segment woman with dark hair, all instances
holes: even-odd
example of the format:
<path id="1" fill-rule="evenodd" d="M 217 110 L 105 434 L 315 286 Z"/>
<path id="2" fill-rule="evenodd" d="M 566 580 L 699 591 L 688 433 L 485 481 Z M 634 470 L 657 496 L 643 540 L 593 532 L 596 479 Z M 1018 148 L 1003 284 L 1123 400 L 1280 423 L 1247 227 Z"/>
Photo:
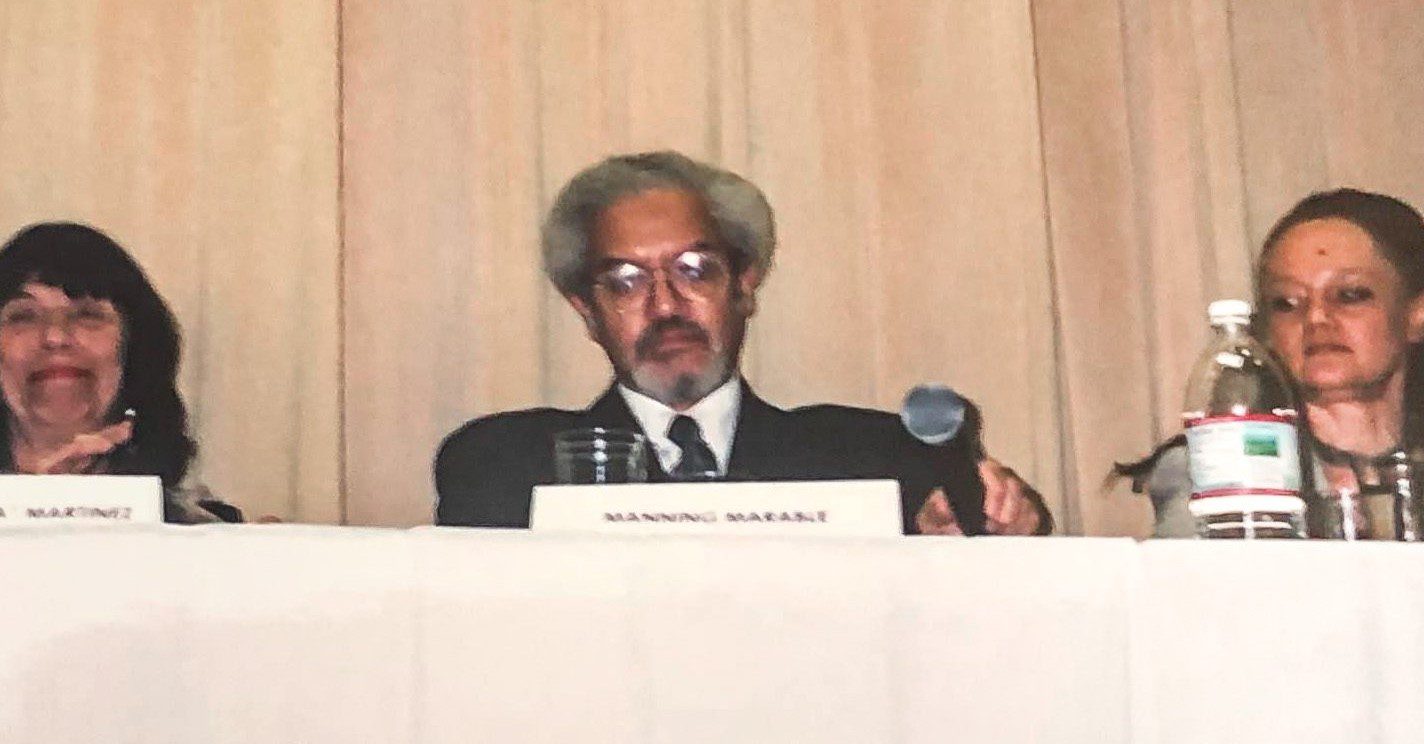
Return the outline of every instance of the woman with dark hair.
<path id="1" fill-rule="evenodd" d="M 1292 379 L 1302 403 L 1308 448 L 1313 456 L 1313 483 L 1327 488 L 1357 488 L 1359 473 L 1381 468 L 1395 451 L 1411 451 L 1424 445 L 1424 418 L 1419 410 L 1424 401 L 1424 247 L 1424 218 L 1410 206 L 1389 196 L 1349 189 L 1313 194 L 1295 205 L 1269 232 L 1255 270 L 1257 333 L 1273 350 Z M 1134 486 L 1153 495 L 1157 536 L 1192 535 L 1193 524 L 1185 506 L 1190 492 L 1184 448 L 1178 436 L 1138 463 L 1118 467 L 1117 473 L 1134 477 Z"/>
<path id="2" fill-rule="evenodd" d="M 165 493 L 165 520 L 175 522 L 241 521 L 241 515 L 232 506 L 201 498 L 204 489 L 185 488 L 184 481 L 197 447 L 188 433 L 186 409 L 176 389 L 181 337 L 172 314 L 132 257 L 108 236 L 89 226 L 71 223 L 40 223 L 20 230 L 0 250 L 0 446 L 0 472 L 142 474 L 159 476 Z"/>

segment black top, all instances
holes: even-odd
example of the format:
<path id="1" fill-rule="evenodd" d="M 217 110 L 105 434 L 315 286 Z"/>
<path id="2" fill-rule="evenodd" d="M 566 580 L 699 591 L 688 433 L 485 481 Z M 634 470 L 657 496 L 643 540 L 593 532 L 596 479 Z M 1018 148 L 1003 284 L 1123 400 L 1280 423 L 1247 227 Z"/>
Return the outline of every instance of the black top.
<path id="1" fill-rule="evenodd" d="M 965 534 L 984 532 L 983 485 L 978 476 L 976 442 L 955 440 L 941 447 L 926 446 L 905 431 L 897 416 L 879 411 L 835 405 L 814 405 L 784 411 L 761 400 L 743 381 L 740 409 L 727 472 L 727 480 L 762 481 L 863 479 L 894 479 L 900 483 L 905 533 L 914 533 L 914 517 L 934 486 L 943 485 Z M 470 421 L 447 437 L 435 458 L 434 475 L 438 495 L 437 524 L 485 527 L 528 527 L 532 486 L 554 483 L 553 435 L 561 430 L 599 426 L 642 431 L 617 389 L 611 388 L 583 411 L 543 408 L 495 414 Z M 650 481 L 668 480 L 656 457 L 650 457 Z"/>

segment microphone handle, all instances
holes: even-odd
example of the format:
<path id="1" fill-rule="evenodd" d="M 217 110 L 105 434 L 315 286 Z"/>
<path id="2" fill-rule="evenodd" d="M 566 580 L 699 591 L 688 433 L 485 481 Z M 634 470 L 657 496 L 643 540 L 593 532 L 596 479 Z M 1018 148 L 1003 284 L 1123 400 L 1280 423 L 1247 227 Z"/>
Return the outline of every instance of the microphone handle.
<path id="1" fill-rule="evenodd" d="M 936 484 L 943 489 L 962 530 L 967 535 L 981 535 L 987 533 L 987 519 L 984 512 L 985 486 L 978 472 L 978 463 L 986 456 L 980 435 L 977 418 L 970 417 L 956 437 L 943 445 L 937 447 L 933 476 Z"/>

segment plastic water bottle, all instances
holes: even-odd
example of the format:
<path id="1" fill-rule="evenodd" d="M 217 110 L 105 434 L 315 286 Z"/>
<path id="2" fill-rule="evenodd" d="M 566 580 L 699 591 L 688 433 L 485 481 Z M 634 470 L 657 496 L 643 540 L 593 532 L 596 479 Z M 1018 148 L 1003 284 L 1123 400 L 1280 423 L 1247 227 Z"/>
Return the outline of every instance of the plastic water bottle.
<path id="1" fill-rule="evenodd" d="M 1250 303 L 1240 300 L 1216 300 L 1208 308 L 1215 334 L 1211 342 L 1197 362 L 1188 383 L 1183 416 L 1187 436 L 1192 493 L 1189 507 L 1196 520 L 1199 538 L 1292 538 L 1305 536 L 1304 502 L 1301 497 L 1301 476 L 1297 410 L 1293 390 L 1269 351 L 1249 334 Z"/>

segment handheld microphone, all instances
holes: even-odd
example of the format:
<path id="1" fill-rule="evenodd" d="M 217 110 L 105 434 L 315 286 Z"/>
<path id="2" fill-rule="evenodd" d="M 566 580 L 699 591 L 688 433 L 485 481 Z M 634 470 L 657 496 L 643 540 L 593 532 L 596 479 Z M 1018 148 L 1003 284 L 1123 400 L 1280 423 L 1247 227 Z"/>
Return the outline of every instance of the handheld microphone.
<path id="1" fill-rule="evenodd" d="M 900 414 L 902 422 L 907 430 L 920 441 L 930 445 L 942 445 L 955 438 L 964 424 L 967 414 L 968 402 L 950 387 L 939 385 L 917 385 L 907 393 Z"/>
<path id="2" fill-rule="evenodd" d="M 961 462 L 960 456 L 942 455 L 936 458 L 933 477 L 936 484 L 942 487 L 965 534 L 981 534 L 985 533 L 984 497 L 983 484 L 972 464 L 984 456 L 979 429 L 979 414 L 975 405 L 946 385 L 917 385 L 907 393 L 900 414 L 902 422 L 908 432 L 922 443 L 937 447 L 965 447 L 969 456 L 967 471 L 950 463 Z"/>

